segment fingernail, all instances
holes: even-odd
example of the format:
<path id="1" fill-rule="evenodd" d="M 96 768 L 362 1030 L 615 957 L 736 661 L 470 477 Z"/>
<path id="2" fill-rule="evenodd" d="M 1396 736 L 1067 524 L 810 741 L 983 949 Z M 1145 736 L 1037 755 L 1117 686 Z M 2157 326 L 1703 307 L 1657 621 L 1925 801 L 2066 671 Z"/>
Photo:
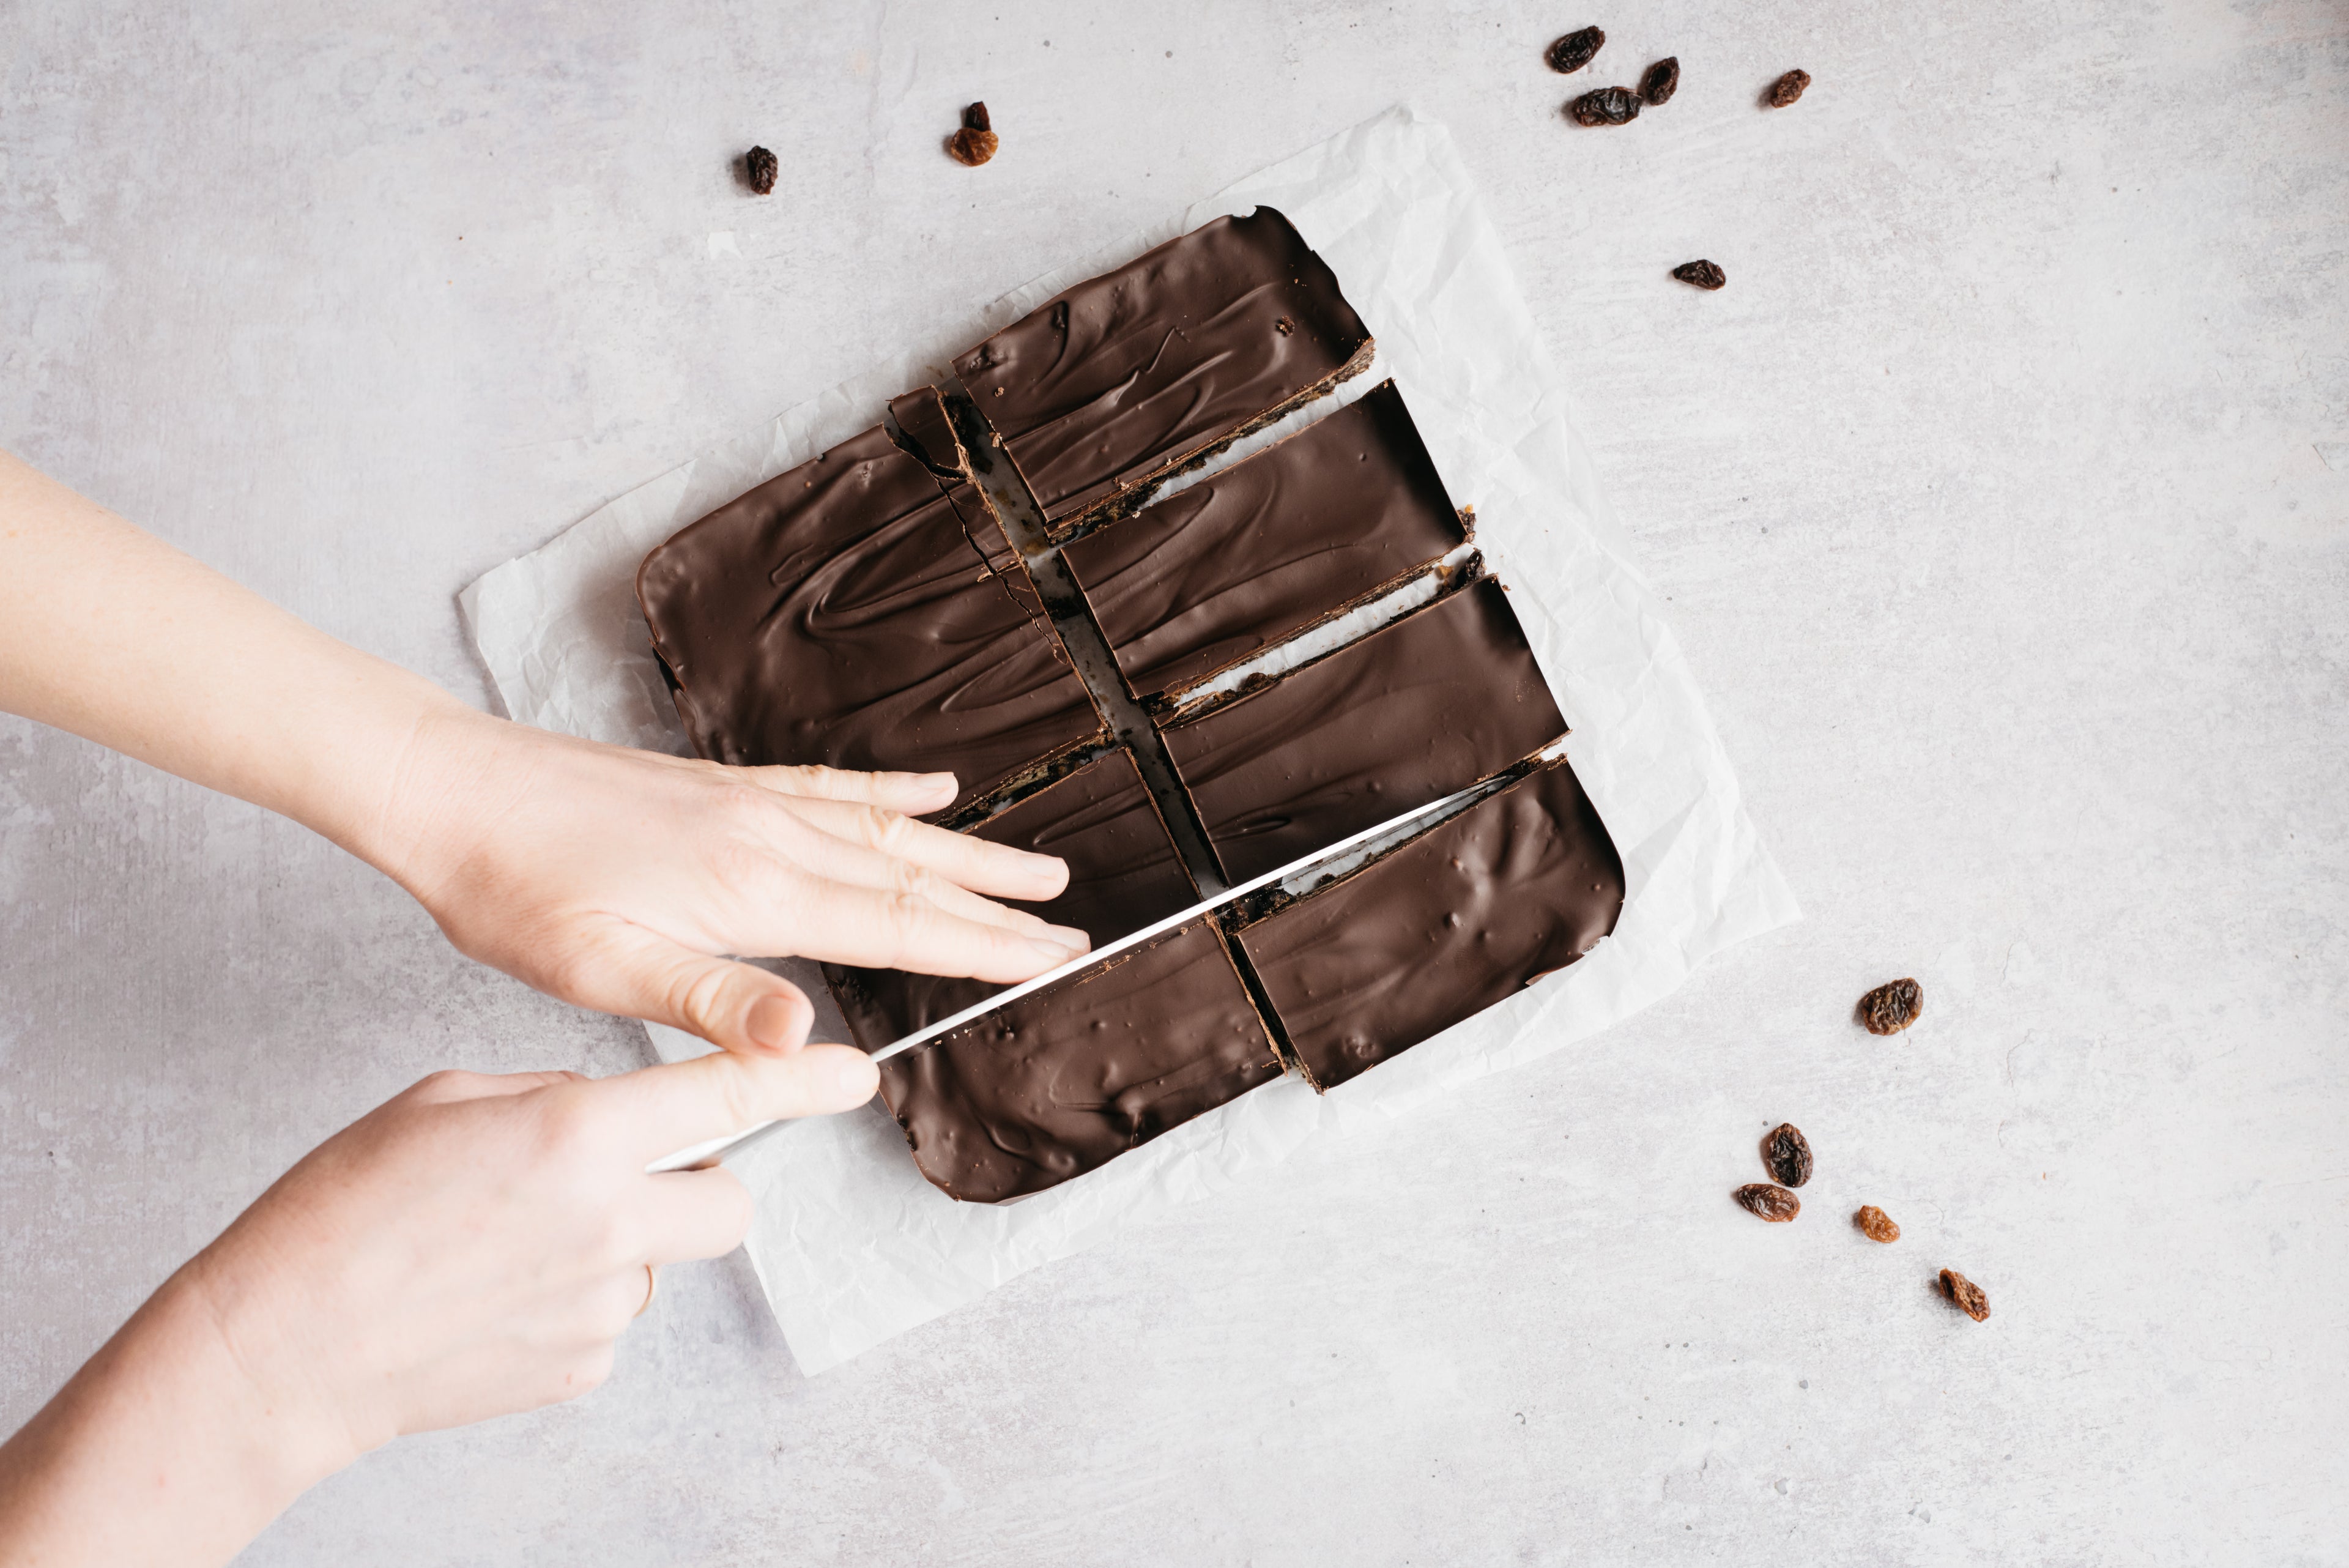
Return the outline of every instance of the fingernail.
<path id="1" fill-rule="evenodd" d="M 1047 930 L 1051 938 L 1059 941 L 1074 954 L 1090 950 L 1092 946 L 1088 933 L 1077 929 L 1057 926 L 1048 926 Z"/>
<path id="2" fill-rule="evenodd" d="M 877 1085 L 877 1071 L 869 1059 L 859 1055 L 843 1055 L 833 1066 L 836 1092 L 843 1097 L 860 1102 L 871 1096 Z"/>
<path id="3" fill-rule="evenodd" d="M 1081 948 L 1071 948 L 1062 943 L 1030 940 L 1027 944 L 1038 959 L 1049 968 L 1056 968 L 1087 950 Z"/>
<path id="4" fill-rule="evenodd" d="M 771 1050 L 790 1051 L 803 1044 L 805 1011 L 793 999 L 770 993 L 754 1002 L 746 1016 L 745 1029 L 753 1043 Z"/>

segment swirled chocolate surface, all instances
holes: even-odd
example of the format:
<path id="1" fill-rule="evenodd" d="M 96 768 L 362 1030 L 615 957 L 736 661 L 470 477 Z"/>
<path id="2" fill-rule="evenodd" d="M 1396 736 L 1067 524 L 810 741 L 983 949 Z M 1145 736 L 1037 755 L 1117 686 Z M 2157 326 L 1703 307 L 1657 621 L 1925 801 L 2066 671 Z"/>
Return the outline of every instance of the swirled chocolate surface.
<path id="1" fill-rule="evenodd" d="M 1121 747 L 966 831 L 991 842 L 1061 857 L 1069 867 L 1070 882 L 1061 896 L 1046 903 L 1019 905 L 1052 922 L 1083 930 L 1100 946 L 1194 903 L 1199 896 L 1129 752 Z M 979 980 L 826 965 L 823 971 L 860 1046 L 872 1052 L 983 1000 L 1006 987 Z"/>
<path id="2" fill-rule="evenodd" d="M 1623 869 L 1616 846 L 1571 769 L 1560 761 L 1537 770 L 1356 871 L 1238 931 L 1237 940 L 1255 971 L 1295 1054 L 1319 1086 L 1335 1085 L 1505 999 L 1589 952 L 1615 926 L 1626 895 Z"/>
<path id="3" fill-rule="evenodd" d="M 1193 684 L 1394 583 L 1465 542 L 1465 532 L 1397 389 L 1387 380 L 1350 406 L 1241 462 L 1067 545 L 1061 552 L 1134 693 L 1144 697 Z"/>
<path id="4" fill-rule="evenodd" d="M 1248 217 L 1220 217 L 1109 273 L 1080 284 L 957 358 L 954 367 L 1029 486 L 1049 524 L 1069 524 L 1123 501 L 1163 474 L 1368 363 L 1371 335 L 1343 296 L 1334 275 L 1281 213 L 1262 206 Z"/>
<path id="5" fill-rule="evenodd" d="M 978 1023 L 881 1063 L 881 1089 L 926 1179 L 958 1199 L 994 1202 L 1053 1187 L 1281 1075 L 1282 1068 L 1215 925 L 1204 917 L 1003 1007 Z"/>
<path id="6" fill-rule="evenodd" d="M 992 790 L 1040 774 L 1071 750 L 1106 738 L 1102 722 L 1016 560 L 992 566 L 970 539 L 963 514 L 930 463 L 906 453 L 880 427 L 852 438 L 690 524 L 647 556 L 636 590 L 687 731 L 700 755 L 729 763 L 817 763 L 858 770 L 955 771 L 962 787 L 951 813 Z"/>
<path id="7" fill-rule="evenodd" d="M 1565 733 L 1564 722 L 1500 584 L 1486 577 L 1236 701 L 1162 729 L 1170 758 L 1201 818 L 1222 871 L 1235 884 L 1494 775 Z"/>

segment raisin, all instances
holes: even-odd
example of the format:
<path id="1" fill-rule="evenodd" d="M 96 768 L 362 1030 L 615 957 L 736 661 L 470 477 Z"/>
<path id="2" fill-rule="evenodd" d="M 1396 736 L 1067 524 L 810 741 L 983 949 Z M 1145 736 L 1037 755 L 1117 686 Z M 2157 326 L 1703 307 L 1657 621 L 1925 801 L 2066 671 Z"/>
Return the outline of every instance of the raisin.
<path id="1" fill-rule="evenodd" d="M 1787 71 L 1772 84 L 1765 96 L 1765 102 L 1771 108 L 1783 108 L 1790 106 L 1798 100 L 1813 80 L 1807 71 L 1797 68 Z"/>
<path id="2" fill-rule="evenodd" d="M 1658 61 L 1651 66 L 1640 80 L 1638 90 L 1640 96 L 1650 107 L 1660 107 L 1668 101 L 1677 89 L 1680 70 L 1676 56 Z"/>
<path id="3" fill-rule="evenodd" d="M 1802 1132 L 1791 1124 L 1781 1124 L 1765 1136 L 1762 1144 L 1762 1157 L 1774 1179 L 1786 1188 L 1798 1188 L 1806 1184 L 1813 1175 L 1814 1162 L 1811 1148 Z"/>
<path id="4" fill-rule="evenodd" d="M 1922 989 L 1914 978 L 1904 978 L 1873 989 L 1861 998 L 1857 1007 L 1859 1019 L 1869 1033 L 1882 1036 L 1899 1033 L 1909 1027 L 1922 1012 Z"/>
<path id="5" fill-rule="evenodd" d="M 999 143 L 999 136 L 992 131 L 989 115 L 984 102 L 972 102 L 963 112 L 963 125 L 947 141 L 949 155 L 967 166 L 975 167 L 984 164 L 995 155 Z"/>
<path id="6" fill-rule="evenodd" d="M 775 153 L 762 146 L 753 146 L 745 157 L 745 171 L 750 189 L 756 193 L 764 196 L 771 193 L 775 186 L 780 164 Z"/>
<path id="7" fill-rule="evenodd" d="M 1982 1288 L 1954 1271 L 1945 1268 L 1940 1272 L 1939 1280 L 1943 1293 L 1951 1302 L 1977 1322 L 1986 1321 L 1991 1310 L 1986 1294 Z"/>
<path id="8" fill-rule="evenodd" d="M 1567 112 L 1581 126 L 1593 127 L 1625 124 L 1637 118 L 1641 107 L 1640 99 L 1629 89 L 1619 86 L 1590 91 L 1569 102 Z"/>
<path id="9" fill-rule="evenodd" d="M 1747 1210 L 1770 1222 L 1787 1222 L 1795 1219 L 1800 1210 L 1800 1201 L 1794 1193 L 1780 1186 L 1758 1182 L 1737 1188 L 1733 1195 L 1737 1202 Z"/>
<path id="10" fill-rule="evenodd" d="M 1565 35 L 1554 41 L 1546 53 L 1545 58 L 1552 69 L 1562 74 L 1570 74 L 1588 65 L 1605 43 L 1605 33 L 1596 26 L 1588 26 Z"/>
<path id="11" fill-rule="evenodd" d="M 1899 1240 L 1900 1233 L 1899 1226 L 1880 1208 L 1868 1204 L 1857 1210 L 1854 1216 L 1854 1223 L 1868 1238 L 1879 1243 L 1890 1243 Z"/>
<path id="12" fill-rule="evenodd" d="M 1725 286 L 1725 274 L 1718 265 L 1709 260 L 1701 259 L 1682 265 L 1672 269 L 1671 275 L 1680 280 L 1708 291 L 1718 290 Z"/>

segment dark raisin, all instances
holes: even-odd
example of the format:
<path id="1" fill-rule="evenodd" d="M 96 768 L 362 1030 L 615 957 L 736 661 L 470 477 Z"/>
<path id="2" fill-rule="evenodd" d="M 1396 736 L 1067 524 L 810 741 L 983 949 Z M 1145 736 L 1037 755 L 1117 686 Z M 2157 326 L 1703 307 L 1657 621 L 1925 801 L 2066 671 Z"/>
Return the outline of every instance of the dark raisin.
<path id="1" fill-rule="evenodd" d="M 775 186 L 779 171 L 779 161 L 775 153 L 762 146 L 753 146 L 745 157 L 745 171 L 750 189 L 757 194 L 767 195 L 771 193 Z"/>
<path id="2" fill-rule="evenodd" d="M 1986 1294 L 1982 1288 L 1954 1271 L 1944 1268 L 1940 1272 L 1940 1283 L 1943 1293 L 1951 1302 L 1977 1322 L 1985 1321 L 1991 1311 Z"/>
<path id="3" fill-rule="evenodd" d="M 1780 1186 L 1757 1182 L 1737 1188 L 1733 1195 L 1737 1202 L 1747 1210 L 1770 1222 L 1787 1222 L 1795 1219 L 1800 1211 L 1800 1201 L 1794 1193 Z"/>
<path id="4" fill-rule="evenodd" d="M 1661 106 L 1672 97 L 1677 88 L 1680 72 L 1677 57 L 1671 57 L 1659 61 L 1651 66 L 1640 80 L 1638 90 L 1640 97 L 1651 107 Z"/>
<path id="5" fill-rule="evenodd" d="M 1790 106 L 1799 99 L 1813 79 L 1806 70 L 1797 68 L 1787 71 L 1772 84 L 1765 96 L 1765 102 L 1771 108 L 1783 108 Z"/>
<path id="6" fill-rule="evenodd" d="M 962 124 L 965 129 L 984 132 L 991 131 L 991 124 L 988 109 L 983 101 L 975 101 L 968 106 L 963 112 Z"/>
<path id="7" fill-rule="evenodd" d="M 1899 1240 L 1900 1229 L 1881 1209 L 1872 1205 L 1866 1205 L 1857 1210 L 1854 1216 L 1854 1223 L 1869 1240 L 1881 1243 L 1889 1243 Z"/>
<path id="8" fill-rule="evenodd" d="M 1921 1013 L 1922 1001 L 1921 987 L 1914 978 L 1903 978 L 1871 990 L 1861 998 L 1857 1007 L 1859 1019 L 1869 1033 L 1882 1036 L 1899 1033 L 1910 1026 Z"/>
<path id="9" fill-rule="evenodd" d="M 1570 74 L 1588 65 L 1605 43 L 1605 33 L 1596 26 L 1588 26 L 1561 36 L 1547 48 L 1545 57 L 1551 68 L 1562 74 Z"/>
<path id="10" fill-rule="evenodd" d="M 1586 127 L 1622 125 L 1637 118 L 1641 107 L 1640 99 L 1631 90 L 1619 86 L 1590 91 L 1572 100 L 1567 110 L 1577 122 Z"/>
<path id="11" fill-rule="evenodd" d="M 1798 1188 L 1806 1184 L 1813 1175 L 1814 1162 L 1811 1148 L 1802 1132 L 1791 1124 L 1781 1124 L 1765 1136 L 1762 1144 L 1763 1160 L 1775 1180 L 1785 1187 Z"/>
<path id="12" fill-rule="evenodd" d="M 1725 274 L 1718 265 L 1709 260 L 1700 259 L 1675 267 L 1671 275 L 1675 278 L 1707 291 L 1718 290 L 1725 286 Z"/>

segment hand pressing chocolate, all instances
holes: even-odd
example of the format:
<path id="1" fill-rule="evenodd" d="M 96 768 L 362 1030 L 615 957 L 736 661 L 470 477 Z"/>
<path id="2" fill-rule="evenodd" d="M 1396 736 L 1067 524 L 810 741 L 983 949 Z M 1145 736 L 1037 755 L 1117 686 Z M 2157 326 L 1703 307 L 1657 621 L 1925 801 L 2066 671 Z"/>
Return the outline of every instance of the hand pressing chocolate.
<path id="1" fill-rule="evenodd" d="M 1061 863 L 910 821 L 955 796 L 952 777 L 716 765 L 572 739 L 483 715 L 424 680 L 329 638 L 4 453 L 0 460 L 0 705 L 298 820 L 393 877 L 425 906 L 459 950 L 570 1002 L 678 1026 L 730 1049 L 772 1048 L 796 1034 L 810 1005 L 795 986 L 723 955 L 788 956 L 1016 982 L 1087 948 L 1085 937 L 993 901 L 1050 899 L 1065 883 Z"/>

